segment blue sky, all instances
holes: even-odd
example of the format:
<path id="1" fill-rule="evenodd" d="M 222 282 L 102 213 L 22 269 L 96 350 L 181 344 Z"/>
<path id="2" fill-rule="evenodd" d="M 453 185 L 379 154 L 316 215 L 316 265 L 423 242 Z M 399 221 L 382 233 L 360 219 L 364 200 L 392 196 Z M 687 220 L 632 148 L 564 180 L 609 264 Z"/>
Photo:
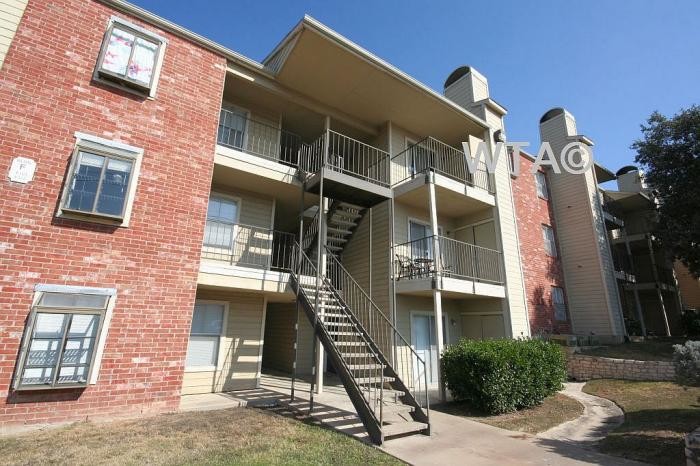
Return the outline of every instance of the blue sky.
<path id="1" fill-rule="evenodd" d="M 261 60 L 306 13 L 435 89 L 440 90 L 446 77 L 458 65 L 466 64 L 475 67 L 488 78 L 492 97 L 507 108 L 506 129 L 509 140 L 530 141 L 535 147 L 539 140 L 538 120 L 550 107 L 563 106 L 573 113 L 577 120 L 578 130 L 595 141 L 594 153 L 598 161 L 614 170 L 633 162 L 634 154 L 628 147 L 640 134 L 639 126 L 654 109 L 670 116 L 681 108 L 700 103 L 700 4 L 699 0 L 531 1 L 388 1 L 320 1 L 131 0 L 136 4 L 254 59 Z"/>

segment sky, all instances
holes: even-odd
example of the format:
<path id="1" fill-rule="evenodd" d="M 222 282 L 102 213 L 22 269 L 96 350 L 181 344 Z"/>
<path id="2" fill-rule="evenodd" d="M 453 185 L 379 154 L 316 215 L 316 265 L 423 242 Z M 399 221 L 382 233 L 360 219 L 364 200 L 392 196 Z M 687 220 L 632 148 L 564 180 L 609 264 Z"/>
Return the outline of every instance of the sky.
<path id="1" fill-rule="evenodd" d="M 307 13 L 366 49 L 436 90 L 441 91 L 446 77 L 459 65 L 473 66 L 488 78 L 491 97 L 509 110 L 505 121 L 508 140 L 531 142 L 530 151 L 536 153 L 539 142 L 538 121 L 551 107 L 564 107 L 576 117 L 578 132 L 593 139 L 595 160 L 614 171 L 634 162 L 634 152 L 628 147 L 641 135 L 640 126 L 655 109 L 670 117 L 681 109 L 700 102 L 700 0 L 572 0 L 434 1 L 402 0 L 349 1 L 321 0 L 316 1 L 131 0 L 131 2 L 260 62 Z"/>

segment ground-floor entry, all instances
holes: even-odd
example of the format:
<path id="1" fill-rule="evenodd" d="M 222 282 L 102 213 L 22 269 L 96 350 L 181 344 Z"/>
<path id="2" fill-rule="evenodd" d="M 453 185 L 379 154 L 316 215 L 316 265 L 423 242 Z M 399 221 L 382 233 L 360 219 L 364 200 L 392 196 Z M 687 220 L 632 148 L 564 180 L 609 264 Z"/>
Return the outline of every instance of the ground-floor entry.
<path id="1" fill-rule="evenodd" d="M 439 358 L 435 325 L 436 320 L 433 314 L 415 312 L 411 314 L 411 340 L 413 348 L 417 354 L 425 363 L 425 368 L 428 384 L 437 384 L 439 380 L 439 370 L 438 372 Z M 424 377 L 419 364 L 413 364 L 416 384 L 421 384 Z M 447 319 L 443 315 L 443 344 L 446 345 L 448 341 L 447 332 Z"/>

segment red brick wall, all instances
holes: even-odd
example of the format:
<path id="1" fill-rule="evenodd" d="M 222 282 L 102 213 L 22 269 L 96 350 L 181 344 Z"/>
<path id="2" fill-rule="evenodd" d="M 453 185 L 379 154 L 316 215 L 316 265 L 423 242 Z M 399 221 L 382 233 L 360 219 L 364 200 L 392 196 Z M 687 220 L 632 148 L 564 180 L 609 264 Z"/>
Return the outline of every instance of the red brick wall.
<path id="1" fill-rule="evenodd" d="M 563 334 L 571 333 L 570 321 L 559 321 L 555 319 L 553 306 L 551 300 L 551 286 L 563 287 L 566 299 L 566 292 L 559 257 L 549 257 L 545 250 L 542 232 L 542 224 L 551 225 L 556 234 L 556 226 L 550 201 L 541 198 L 537 195 L 535 177 L 531 170 L 534 163 L 521 153 L 519 159 L 520 175 L 512 181 L 520 245 L 531 330 L 533 334 L 540 332 Z"/>
<path id="2" fill-rule="evenodd" d="M 31 0 L 0 74 L 0 346 L 0 424 L 38 423 L 172 410 L 177 407 L 195 293 L 197 273 L 213 164 L 217 123 L 225 72 L 225 59 L 173 35 L 93 1 L 77 0 Z M 39 283 L 118 288 L 118 294 L 97 384 L 80 390 L 13 393 L 10 386 L 25 321 L 30 309 L 34 285 Z M 56 210 L 77 130 L 144 148 L 144 155 L 129 228 L 118 228 L 55 218 Z M 93 71 L 108 20 L 114 14 L 168 38 L 156 100 L 147 100 L 92 81 Z M 15 156 L 31 157 L 38 163 L 34 181 L 25 185 L 8 182 L 8 166 Z"/>

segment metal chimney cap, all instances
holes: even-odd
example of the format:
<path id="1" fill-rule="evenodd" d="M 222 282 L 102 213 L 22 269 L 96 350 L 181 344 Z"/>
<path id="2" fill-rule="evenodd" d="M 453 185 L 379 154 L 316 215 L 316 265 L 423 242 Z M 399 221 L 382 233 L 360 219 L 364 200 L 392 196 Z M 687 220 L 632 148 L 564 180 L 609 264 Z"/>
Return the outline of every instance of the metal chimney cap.
<path id="1" fill-rule="evenodd" d="M 471 67 L 464 65 L 457 68 L 449 75 L 444 84 L 444 89 L 449 87 L 462 77 L 467 74 L 471 71 Z"/>
<path id="2" fill-rule="evenodd" d="M 540 120 L 540 124 L 541 124 L 559 115 L 566 113 L 566 109 L 559 107 L 555 108 L 553 108 L 548 111 L 542 116 Z"/>

